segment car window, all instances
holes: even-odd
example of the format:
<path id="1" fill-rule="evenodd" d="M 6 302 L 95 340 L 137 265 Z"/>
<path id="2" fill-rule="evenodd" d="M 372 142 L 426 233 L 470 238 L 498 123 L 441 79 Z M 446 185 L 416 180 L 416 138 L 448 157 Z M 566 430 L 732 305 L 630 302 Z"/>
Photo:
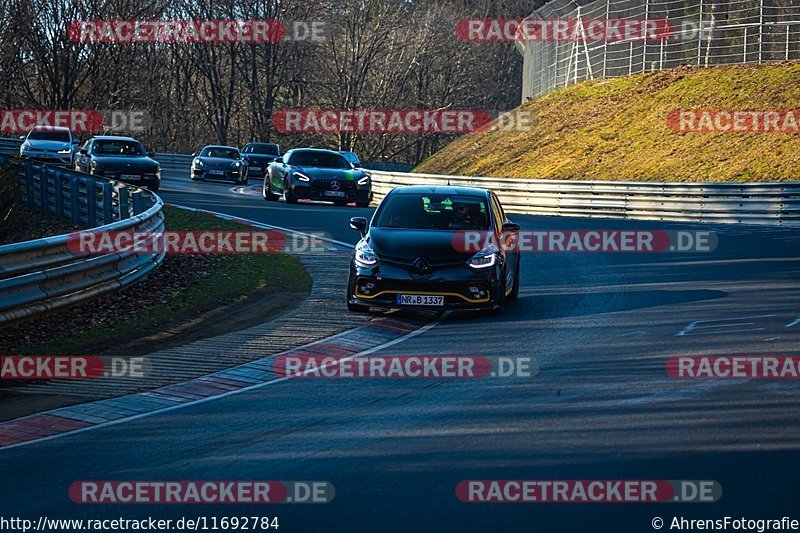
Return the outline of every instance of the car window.
<path id="1" fill-rule="evenodd" d="M 34 130 L 29 133 L 28 138 L 30 140 L 57 141 L 62 142 L 71 142 L 70 133 L 62 130 Z"/>
<path id="2" fill-rule="evenodd" d="M 342 156 L 346 158 L 348 162 L 353 163 L 359 163 L 360 161 L 357 155 L 353 152 L 342 152 Z"/>
<path id="3" fill-rule="evenodd" d="M 278 145 L 272 144 L 249 144 L 244 147 L 243 153 L 254 154 L 269 155 L 273 155 L 275 156 L 280 155 L 280 151 Z"/>
<path id="4" fill-rule="evenodd" d="M 210 157 L 228 159 L 238 159 L 240 156 L 239 151 L 234 149 L 229 148 L 217 147 L 207 147 L 202 150 L 200 157 Z"/>
<path id="5" fill-rule="evenodd" d="M 145 151 L 143 147 L 138 141 L 124 140 L 104 140 L 95 140 L 92 146 L 92 153 L 96 155 L 123 156 L 134 156 L 145 155 Z"/>
<path id="6" fill-rule="evenodd" d="M 381 206 L 380 212 L 374 225 L 378 227 L 414 229 L 467 230 L 485 230 L 489 228 L 488 208 L 484 197 L 469 195 L 443 195 L 429 194 L 425 195 L 407 194 L 397 194 L 387 198 Z"/>
<path id="7" fill-rule="evenodd" d="M 299 151 L 292 154 L 289 160 L 289 165 L 321 168 L 344 169 L 352 168 L 350 164 L 341 154 L 331 152 Z"/>

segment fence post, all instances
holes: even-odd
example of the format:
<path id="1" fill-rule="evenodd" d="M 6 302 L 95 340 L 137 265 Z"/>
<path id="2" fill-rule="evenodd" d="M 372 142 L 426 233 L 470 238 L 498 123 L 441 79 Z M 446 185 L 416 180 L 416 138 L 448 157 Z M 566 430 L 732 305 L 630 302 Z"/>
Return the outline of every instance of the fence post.
<path id="1" fill-rule="evenodd" d="M 700 0 L 699 20 L 698 27 L 698 37 L 697 42 L 698 46 L 697 59 L 697 66 L 700 67 L 701 65 L 701 55 L 703 35 L 704 32 L 703 27 L 703 0 Z"/>
<path id="2" fill-rule="evenodd" d="M 24 169 L 26 188 L 27 204 L 32 207 L 34 206 L 34 199 L 33 176 L 32 165 L 29 163 L 24 163 Z"/>
<path id="3" fill-rule="evenodd" d="M 647 58 L 647 46 L 648 40 L 644 38 L 643 42 L 642 65 L 642 70 L 643 74 L 646 70 Z M 649 4 L 650 0 L 645 0 L 645 14 L 644 18 L 646 21 L 649 20 Z"/>
<path id="4" fill-rule="evenodd" d="M 764 0 L 760 0 L 759 15 L 759 31 L 758 60 L 758 64 L 762 63 L 763 38 L 763 28 L 764 22 L 763 18 L 764 4 Z"/>
<path id="5" fill-rule="evenodd" d="M 607 53 L 608 39 L 606 36 L 603 41 L 603 66 L 602 77 L 604 80 L 607 76 L 606 66 L 607 62 Z M 611 0 L 606 0 L 606 14 L 605 19 L 607 25 L 609 17 L 610 11 L 610 4 Z"/>
<path id="6" fill-rule="evenodd" d="M 48 207 L 47 174 L 47 170 L 45 166 L 40 166 L 39 175 L 40 208 L 41 212 L 46 216 L 48 213 Z"/>
<path id="7" fill-rule="evenodd" d="M 61 170 L 54 171 L 54 189 L 55 209 L 55 213 L 58 218 L 63 218 L 63 187 L 63 176 Z"/>
<path id="8" fill-rule="evenodd" d="M 130 204 L 129 200 L 130 192 L 126 186 L 123 186 L 116 189 L 117 190 L 118 198 L 119 220 L 122 220 L 130 218 Z"/>
<path id="9" fill-rule="evenodd" d="M 747 63 L 747 42 L 748 30 L 746 27 L 744 30 L 743 52 L 743 63 Z"/>

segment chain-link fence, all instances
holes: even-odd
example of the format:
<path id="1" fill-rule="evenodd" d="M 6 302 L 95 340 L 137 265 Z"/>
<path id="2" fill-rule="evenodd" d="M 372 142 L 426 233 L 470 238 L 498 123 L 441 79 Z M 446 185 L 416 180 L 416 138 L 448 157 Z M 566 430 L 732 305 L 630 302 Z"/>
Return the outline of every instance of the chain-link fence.
<path id="1" fill-rule="evenodd" d="M 658 71 L 683 65 L 710 66 L 724 64 L 795 60 L 800 58 L 800 2 L 791 0 L 598 0 L 587 2 L 572 0 L 554 0 L 535 11 L 527 20 L 546 22 L 557 20 L 607 20 L 632 19 L 650 21 L 666 21 L 670 31 L 659 34 L 658 39 L 590 39 L 583 30 L 570 38 L 557 40 L 517 39 L 517 46 L 524 58 L 522 99 L 534 97 L 582 80 L 625 76 L 637 73 Z"/>

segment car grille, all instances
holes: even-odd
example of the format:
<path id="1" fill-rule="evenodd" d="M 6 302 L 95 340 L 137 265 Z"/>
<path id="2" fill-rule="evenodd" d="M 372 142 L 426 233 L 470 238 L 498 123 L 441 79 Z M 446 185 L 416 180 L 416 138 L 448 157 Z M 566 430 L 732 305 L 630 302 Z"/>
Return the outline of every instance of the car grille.
<path id="1" fill-rule="evenodd" d="M 338 182 L 339 186 L 336 190 L 345 191 L 351 191 L 356 189 L 356 185 L 355 182 L 346 180 L 321 179 L 317 179 L 312 182 L 312 187 L 317 189 L 324 190 L 335 190 L 331 188 L 331 183 L 334 181 Z"/>

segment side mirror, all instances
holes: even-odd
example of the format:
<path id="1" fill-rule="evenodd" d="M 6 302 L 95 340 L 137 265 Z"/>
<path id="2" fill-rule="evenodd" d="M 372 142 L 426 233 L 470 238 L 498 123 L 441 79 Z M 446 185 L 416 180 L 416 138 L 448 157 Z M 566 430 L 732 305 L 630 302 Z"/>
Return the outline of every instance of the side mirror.
<path id="1" fill-rule="evenodd" d="M 360 162 L 355 162 L 353 163 L 352 164 L 353 168 L 356 169 L 361 168 L 362 166 Z"/>
<path id="2" fill-rule="evenodd" d="M 502 230 L 505 232 L 513 232 L 520 231 L 520 225 L 516 223 L 511 222 L 507 222 L 502 225 Z"/>
<path id="3" fill-rule="evenodd" d="M 87 155 L 88 153 L 88 151 L 85 147 L 78 152 L 82 155 Z"/>
<path id="4" fill-rule="evenodd" d="M 80 144 L 80 140 L 76 138 L 72 139 L 72 144 Z"/>
<path id="5" fill-rule="evenodd" d="M 362 236 L 366 234 L 367 220 L 363 217 L 354 217 L 350 219 L 350 227 L 354 230 L 359 231 L 362 235 Z"/>
<path id="6" fill-rule="evenodd" d="M 24 141 L 26 139 L 26 135 L 19 135 L 19 139 Z"/>

